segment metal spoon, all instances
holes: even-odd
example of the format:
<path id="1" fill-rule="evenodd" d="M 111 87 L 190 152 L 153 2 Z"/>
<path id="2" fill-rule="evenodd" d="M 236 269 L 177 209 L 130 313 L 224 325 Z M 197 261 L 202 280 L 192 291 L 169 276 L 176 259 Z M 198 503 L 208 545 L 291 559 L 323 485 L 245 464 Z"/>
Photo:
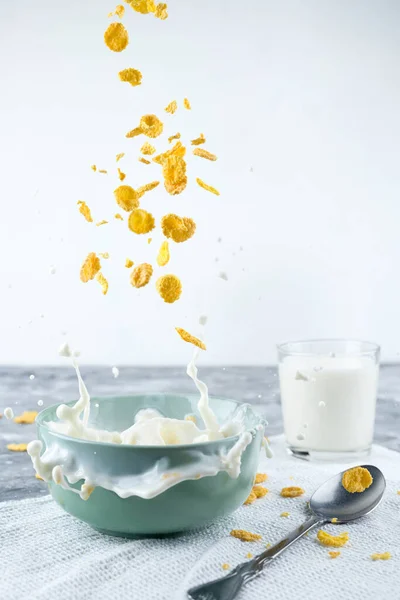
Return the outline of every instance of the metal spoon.
<path id="1" fill-rule="evenodd" d="M 335 518 L 338 524 L 348 522 L 366 515 L 376 508 L 382 499 L 387 484 L 381 471 L 377 467 L 370 465 L 361 465 L 370 472 L 373 478 L 373 482 L 370 487 L 361 493 L 348 493 L 341 484 L 343 473 L 339 473 L 324 483 L 314 493 L 310 500 L 310 509 L 313 514 L 306 522 L 291 533 L 279 543 L 247 562 L 240 564 L 226 576 L 208 583 L 192 588 L 188 591 L 188 597 L 192 600 L 231 600 L 236 597 L 242 586 L 259 575 L 264 567 L 306 533 L 317 526 L 321 526 Z"/>

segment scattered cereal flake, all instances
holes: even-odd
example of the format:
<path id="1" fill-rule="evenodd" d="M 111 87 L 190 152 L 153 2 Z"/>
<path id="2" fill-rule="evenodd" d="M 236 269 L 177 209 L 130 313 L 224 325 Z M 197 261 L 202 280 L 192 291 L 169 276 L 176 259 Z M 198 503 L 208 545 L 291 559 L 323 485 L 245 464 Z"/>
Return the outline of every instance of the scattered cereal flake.
<path id="1" fill-rule="evenodd" d="M 139 70 L 132 68 L 127 68 L 122 70 L 118 73 L 118 74 L 120 81 L 129 83 L 134 87 L 140 85 L 142 82 L 142 74 Z"/>
<path id="2" fill-rule="evenodd" d="M 152 238 L 150 236 L 147 241 L 148 245 L 149 244 L 152 242 Z"/>
<path id="3" fill-rule="evenodd" d="M 148 284 L 150 280 L 153 273 L 153 269 L 151 265 L 147 263 L 143 263 L 135 267 L 135 268 L 132 272 L 130 279 L 131 285 L 137 288 L 141 288 Z"/>
<path id="4" fill-rule="evenodd" d="M 245 499 L 244 505 L 250 505 L 255 502 L 256 498 L 257 499 L 256 495 L 252 489 L 249 495 L 246 500 Z"/>
<path id="5" fill-rule="evenodd" d="M 160 182 L 158 181 L 153 181 L 153 182 L 146 184 L 145 185 L 138 188 L 137 190 L 138 198 L 140 198 L 148 191 L 150 191 L 154 189 L 158 186 Z"/>
<path id="6" fill-rule="evenodd" d="M 109 49 L 115 52 L 120 52 L 124 50 L 128 45 L 129 39 L 128 33 L 123 24 L 118 22 L 115 22 L 110 24 L 104 34 L 104 40 Z"/>
<path id="7" fill-rule="evenodd" d="M 107 170 L 103 169 L 100 169 L 98 172 L 102 174 L 106 174 L 108 173 Z"/>
<path id="8" fill-rule="evenodd" d="M 128 138 L 132 138 L 142 134 L 143 132 L 141 128 L 139 127 L 135 127 L 135 128 L 131 130 L 127 133 L 125 137 Z"/>
<path id="9" fill-rule="evenodd" d="M 107 252 L 103 253 L 99 253 L 99 256 L 105 259 L 109 259 L 110 258 L 110 254 Z"/>
<path id="10" fill-rule="evenodd" d="M 214 154 L 213 154 L 202 148 L 196 148 L 193 150 L 193 154 L 197 156 L 202 157 L 211 161 L 215 161 L 217 160 L 217 156 Z"/>
<path id="11" fill-rule="evenodd" d="M 14 422 L 20 424 L 31 424 L 35 422 L 36 417 L 39 413 L 36 411 L 24 411 L 21 415 L 17 416 L 14 418 Z"/>
<path id="12" fill-rule="evenodd" d="M 266 546 L 266 548 L 270 548 L 271 547 L 271 543 L 267 543 Z"/>
<path id="13" fill-rule="evenodd" d="M 39 480 L 44 481 L 42 477 L 37 473 L 35 473 L 35 478 Z"/>
<path id="14" fill-rule="evenodd" d="M 172 274 L 168 274 L 160 277 L 156 283 L 156 287 L 159 294 L 163 299 L 167 303 L 173 303 L 179 299 L 181 295 L 182 291 L 182 285 L 180 279 L 176 276 Z"/>
<path id="15" fill-rule="evenodd" d="M 143 14 L 147 14 L 152 13 L 154 12 L 156 8 L 154 2 L 154 0 L 126 0 L 126 1 L 135 11 L 140 13 Z"/>
<path id="16" fill-rule="evenodd" d="M 154 16 L 159 19 L 164 20 L 168 18 L 167 8 L 167 4 L 165 3 L 159 3 L 156 7 L 155 11 L 154 12 Z"/>
<path id="17" fill-rule="evenodd" d="M 259 484 L 265 482 L 268 478 L 267 474 L 263 473 L 257 473 L 255 479 L 254 483 L 257 484 Z"/>
<path id="18" fill-rule="evenodd" d="M 156 164 L 164 165 L 168 158 L 172 156 L 180 157 L 180 158 L 184 157 L 186 153 L 186 149 L 182 142 L 178 141 L 174 146 L 165 152 L 155 156 L 152 161 L 158 163 Z"/>
<path id="19" fill-rule="evenodd" d="M 117 5 L 116 10 L 115 8 L 115 13 L 118 17 L 122 18 L 124 16 L 125 10 L 124 6 L 122 5 Z"/>
<path id="20" fill-rule="evenodd" d="M 160 266 L 164 266 L 169 262 L 170 258 L 169 245 L 168 241 L 167 241 L 162 242 L 162 243 L 158 253 L 157 260 L 157 264 Z"/>
<path id="21" fill-rule="evenodd" d="M 328 553 L 330 557 L 330 558 L 334 559 L 338 557 L 341 553 L 340 551 L 329 551 Z"/>
<path id="22" fill-rule="evenodd" d="M 126 178 L 126 174 L 124 173 L 118 168 L 118 176 L 120 180 L 121 181 L 122 181 Z"/>
<path id="23" fill-rule="evenodd" d="M 14 452 L 26 452 L 28 444 L 26 443 L 22 443 L 18 444 L 14 443 L 11 443 L 7 445 L 7 449 Z"/>
<path id="24" fill-rule="evenodd" d="M 117 203 L 123 210 L 127 211 L 131 211 L 139 207 L 139 200 L 137 192 L 130 186 L 126 185 L 122 185 L 114 190 L 114 195 Z"/>
<path id="25" fill-rule="evenodd" d="M 191 139 L 191 144 L 194 145 L 198 145 L 202 144 L 206 142 L 206 139 L 203 133 L 201 133 L 199 137 L 192 140 Z"/>
<path id="26" fill-rule="evenodd" d="M 93 218 L 92 218 L 90 209 L 86 203 L 87 202 L 82 201 L 78 201 L 77 204 L 79 207 L 79 212 L 83 215 L 87 222 L 93 222 Z"/>
<path id="27" fill-rule="evenodd" d="M 125 153 L 120 153 L 116 155 L 116 162 L 120 162 L 118 161 L 125 156 Z"/>
<path id="28" fill-rule="evenodd" d="M 337 547 L 341 547 L 345 545 L 349 540 L 349 536 L 348 532 L 344 532 L 337 536 L 333 536 L 330 534 L 320 529 L 317 534 L 317 538 L 320 543 L 325 546 Z"/>
<path id="29" fill-rule="evenodd" d="M 151 155 L 155 153 L 156 151 L 155 147 L 150 144 L 149 142 L 145 142 L 142 146 L 140 150 L 141 153 L 145 155 Z"/>
<path id="30" fill-rule="evenodd" d="M 140 126 L 141 132 L 145 135 L 150 138 L 155 138 L 159 136 L 163 131 L 163 123 L 159 120 L 157 116 L 153 114 L 148 114 L 141 117 L 140 122 Z"/>
<path id="31" fill-rule="evenodd" d="M 125 267 L 127 268 L 131 268 L 134 264 L 134 263 L 131 259 L 127 258 L 125 262 Z"/>
<path id="32" fill-rule="evenodd" d="M 249 552 L 246 554 L 246 558 L 250 559 L 253 558 L 253 554 Z"/>
<path id="33" fill-rule="evenodd" d="M 206 346 L 203 341 L 196 337 L 191 334 L 184 329 L 182 328 L 176 327 L 175 329 L 180 336 L 184 341 L 192 344 L 203 350 L 206 350 Z"/>
<path id="34" fill-rule="evenodd" d="M 174 140 L 180 139 L 181 135 L 178 131 L 177 133 L 169 137 L 168 138 L 168 142 L 170 143 Z"/>
<path id="35" fill-rule="evenodd" d="M 153 215 L 143 209 L 134 209 L 130 214 L 128 220 L 128 226 L 131 231 L 137 234 L 146 234 L 153 230 L 155 226 L 155 221 Z"/>
<path id="36" fill-rule="evenodd" d="M 400 495 L 400 490 L 399 491 L 398 489 L 397 494 Z"/>
<path id="37" fill-rule="evenodd" d="M 97 169 L 96 165 L 91 165 L 91 168 L 95 173 Z"/>
<path id="38" fill-rule="evenodd" d="M 101 226 L 105 224 L 108 224 L 108 221 L 106 220 L 102 220 L 96 223 L 97 228 L 98 227 Z"/>
<path id="39" fill-rule="evenodd" d="M 207 191 L 208 191 L 218 196 L 220 195 L 219 191 L 215 188 L 207 184 L 202 180 L 200 178 L 196 178 L 196 181 L 200 187 L 201 187 Z"/>
<path id="40" fill-rule="evenodd" d="M 259 541 L 263 537 L 259 534 L 255 534 L 245 530 L 236 529 L 238 530 L 231 530 L 230 535 L 244 542 L 252 542 Z"/>
<path id="41" fill-rule="evenodd" d="M 103 275 L 102 273 L 98 273 L 96 276 L 96 280 L 99 282 L 102 287 L 102 291 L 103 295 L 106 295 L 107 294 L 109 285 L 107 280 Z"/>
<path id="42" fill-rule="evenodd" d="M 191 108 L 191 105 L 189 100 L 187 99 L 189 98 L 184 98 L 183 103 L 184 108 L 188 110 L 192 109 Z"/>
<path id="43" fill-rule="evenodd" d="M 338 518 L 332 518 L 331 521 L 331 523 L 335 524 L 338 523 Z"/>
<path id="44" fill-rule="evenodd" d="M 391 555 L 390 552 L 387 552 L 383 553 L 375 553 L 371 555 L 371 559 L 374 561 L 379 560 L 387 560 L 391 559 Z"/>
<path id="45" fill-rule="evenodd" d="M 80 490 L 80 495 L 83 501 L 84 500 L 88 500 L 88 499 L 93 492 L 95 488 L 95 486 L 87 483 L 83 483 Z"/>
<path id="46" fill-rule="evenodd" d="M 142 157 L 140 157 L 139 160 L 141 162 L 148 165 L 151 164 L 151 161 L 148 160 Z"/>
<path id="47" fill-rule="evenodd" d="M 89 253 L 82 266 L 80 273 L 80 277 L 81 281 L 85 283 L 94 278 L 101 268 L 100 260 L 99 259 L 94 252 Z"/>
<path id="48" fill-rule="evenodd" d="M 222 565 L 222 569 L 224 570 L 228 570 L 230 569 L 230 565 L 227 563 L 223 563 Z"/>
<path id="49" fill-rule="evenodd" d="M 188 240 L 194 235 L 196 228 L 196 224 L 191 218 L 185 217 L 181 217 L 175 214 L 171 213 L 164 216 L 161 221 L 161 225 L 164 236 L 171 239 L 177 243 L 180 243 Z"/>
<path id="50" fill-rule="evenodd" d="M 114 216 L 115 219 L 120 220 L 124 220 L 121 214 L 120 213 L 116 213 Z"/>
<path id="51" fill-rule="evenodd" d="M 284 517 L 286 518 L 290 516 L 290 513 L 288 512 L 282 512 L 280 515 L 280 517 Z"/>
<path id="52" fill-rule="evenodd" d="M 342 480 L 342 485 L 349 493 L 353 493 L 357 492 L 360 493 L 364 491 L 372 485 L 373 479 L 368 469 L 361 467 L 356 467 L 346 471 L 343 475 Z"/>
<path id="53" fill-rule="evenodd" d="M 164 185 L 167 192 L 172 195 L 180 194 L 185 189 L 187 184 L 186 163 L 184 159 L 179 156 L 171 155 L 164 161 L 163 166 Z"/>
<path id="54" fill-rule="evenodd" d="M 164 110 L 168 113 L 173 114 L 176 112 L 178 106 L 176 100 L 173 100 L 166 106 Z"/>
<path id="55" fill-rule="evenodd" d="M 253 486 L 253 491 L 256 497 L 257 498 L 261 498 L 265 496 L 269 491 L 268 489 L 263 486 L 259 485 L 255 485 L 257 486 Z"/>
<path id="56" fill-rule="evenodd" d="M 192 414 L 187 414 L 189 415 L 185 415 L 184 420 L 194 422 L 192 423 L 196 423 L 196 416 Z"/>
<path id="57" fill-rule="evenodd" d="M 300 496 L 304 494 L 305 490 L 300 487 L 294 486 L 290 486 L 292 487 L 285 487 L 281 490 L 280 494 L 282 497 L 286 497 L 291 498 Z"/>

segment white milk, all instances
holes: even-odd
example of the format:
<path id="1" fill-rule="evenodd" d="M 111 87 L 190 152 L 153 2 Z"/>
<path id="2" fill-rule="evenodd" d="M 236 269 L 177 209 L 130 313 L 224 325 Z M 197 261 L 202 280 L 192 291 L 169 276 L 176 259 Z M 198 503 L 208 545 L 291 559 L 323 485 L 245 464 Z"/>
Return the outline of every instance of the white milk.
<path id="1" fill-rule="evenodd" d="M 375 413 L 379 366 L 370 358 L 346 356 L 287 356 L 279 366 L 280 383 L 285 435 L 289 446 L 300 450 L 322 452 L 354 452 L 367 450 L 372 443 Z"/>

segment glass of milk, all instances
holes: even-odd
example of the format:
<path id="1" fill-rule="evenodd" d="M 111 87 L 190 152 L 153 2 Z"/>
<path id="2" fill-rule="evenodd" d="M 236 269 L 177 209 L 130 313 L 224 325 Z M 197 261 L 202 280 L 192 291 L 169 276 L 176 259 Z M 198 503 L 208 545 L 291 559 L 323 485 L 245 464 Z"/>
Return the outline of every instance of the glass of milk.
<path id="1" fill-rule="evenodd" d="M 316 340 L 289 342 L 278 345 L 280 389 L 285 435 L 289 449 L 293 455 L 301 458 L 319 460 L 350 460 L 367 455 L 370 450 L 373 437 L 379 368 L 380 348 L 376 343 L 341 339 Z"/>

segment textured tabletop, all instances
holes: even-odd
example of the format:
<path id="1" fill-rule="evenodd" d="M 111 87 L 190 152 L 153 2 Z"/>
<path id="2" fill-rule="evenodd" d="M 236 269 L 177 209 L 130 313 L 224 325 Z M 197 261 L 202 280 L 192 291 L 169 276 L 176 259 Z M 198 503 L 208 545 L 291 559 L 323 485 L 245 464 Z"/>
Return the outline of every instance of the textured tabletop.
<path id="1" fill-rule="evenodd" d="M 40 410 L 52 404 L 77 399 L 78 395 L 76 376 L 72 368 L 49 367 L 34 368 L 0 367 L 0 413 L 7 406 L 11 406 L 17 416 L 25 410 Z M 267 434 L 272 435 L 283 432 L 277 371 L 274 367 L 200 367 L 199 375 L 209 386 L 210 394 L 259 405 L 269 422 Z M 186 376 L 184 367 L 120 367 L 119 377 L 114 379 L 110 367 L 90 367 L 82 367 L 82 372 L 91 396 L 118 395 L 145 392 L 195 392 L 192 381 Z M 17 443 L 28 442 L 35 438 L 35 425 L 19 425 L 7 420 L 3 417 L 0 421 L 0 501 L 37 496 L 47 493 L 47 487 L 35 478 L 30 459 L 26 453 L 17 453 L 7 450 L 6 445 L 13 442 Z M 400 451 L 400 365 L 383 365 L 381 369 L 375 433 L 375 441 L 387 447 Z M 38 401 L 43 401 L 43 405 L 38 407 Z"/>

